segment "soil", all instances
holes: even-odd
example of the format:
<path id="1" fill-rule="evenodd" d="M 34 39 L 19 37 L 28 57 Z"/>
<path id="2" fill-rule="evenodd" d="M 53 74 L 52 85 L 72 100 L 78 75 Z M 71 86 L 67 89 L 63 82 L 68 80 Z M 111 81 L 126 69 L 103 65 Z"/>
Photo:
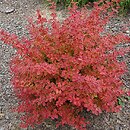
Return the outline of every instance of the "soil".
<path id="1" fill-rule="evenodd" d="M 1 40 L 0 42 L 0 68 L 1 66 L 0 73 L 0 126 L 0 130 L 73 130 L 75 129 L 71 127 L 66 125 L 67 126 L 56 128 L 55 126 L 55 122 L 50 120 L 48 120 L 42 124 L 41 125 L 37 125 L 33 128 L 27 127 L 29 128 L 24 129 L 20 128 L 19 125 L 20 120 L 19 118 L 19 114 L 15 112 L 12 112 L 11 109 L 12 108 L 18 104 L 18 101 L 13 92 L 12 87 L 10 80 L 12 76 L 9 72 L 9 62 L 11 58 L 15 53 L 16 52 L 11 46 L 5 45 Z M 28 32 L 26 29 L 27 21 L 28 17 L 35 17 L 36 13 L 36 10 L 39 9 L 42 11 L 46 10 L 46 8 L 44 4 L 44 0 L 0 0 L 0 28 L 2 28 L 8 31 L 8 32 L 17 34 L 20 37 L 24 36 L 28 36 Z M 85 114 L 87 118 L 91 123 L 91 124 L 87 126 L 87 130 L 130 130 L 130 103 L 127 99 L 123 99 L 124 106 L 123 106 L 121 111 L 118 113 L 102 113 L 101 115 L 97 116 L 91 114 L 91 113 L 86 112 L 82 113 Z M 130 13 L 128 13 L 125 17 L 119 16 L 119 17 L 115 19 L 111 19 L 110 23 L 106 26 L 106 31 L 110 31 L 111 33 L 116 32 L 121 32 L 122 30 L 122 26 L 130 22 Z M 122 78 L 122 79 L 124 83 L 124 88 L 128 90 L 130 90 L 130 54 L 128 54 L 124 56 L 128 67 L 128 73 L 125 74 Z M 124 33 L 127 35 L 130 35 L 130 26 Z M 128 48 L 130 45 L 130 43 L 128 44 L 123 45 L 123 47 L 127 46 Z M 62 15 L 62 12 L 58 13 Z M 118 46 L 122 48 L 122 45 Z"/>

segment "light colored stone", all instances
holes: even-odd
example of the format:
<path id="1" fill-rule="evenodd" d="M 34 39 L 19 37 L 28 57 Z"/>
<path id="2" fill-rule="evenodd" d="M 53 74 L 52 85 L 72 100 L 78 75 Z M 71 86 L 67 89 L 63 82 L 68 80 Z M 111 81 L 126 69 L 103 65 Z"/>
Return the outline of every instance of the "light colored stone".
<path id="1" fill-rule="evenodd" d="M 6 115 L 4 113 L 0 113 L 0 119 L 1 119 Z"/>
<path id="2" fill-rule="evenodd" d="M 13 6 L 7 4 L 1 3 L 0 4 L 0 12 L 8 14 L 9 13 L 11 13 L 15 10 Z"/>
<path id="3" fill-rule="evenodd" d="M 2 127 L 0 127 L 0 130 L 4 130 L 4 128 Z"/>
<path id="4" fill-rule="evenodd" d="M 126 32 L 128 35 L 130 32 L 128 29 Z"/>

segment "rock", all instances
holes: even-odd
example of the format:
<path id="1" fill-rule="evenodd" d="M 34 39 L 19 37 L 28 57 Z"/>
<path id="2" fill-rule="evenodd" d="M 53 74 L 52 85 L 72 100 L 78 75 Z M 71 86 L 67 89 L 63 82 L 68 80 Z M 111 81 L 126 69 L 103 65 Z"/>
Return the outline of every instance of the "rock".
<path id="1" fill-rule="evenodd" d="M 2 127 L 0 127 L 0 130 L 4 130 L 4 128 Z"/>
<path id="2" fill-rule="evenodd" d="M 1 119 L 6 115 L 4 113 L 0 113 L 0 119 Z"/>
<path id="3" fill-rule="evenodd" d="M 128 30 L 125 32 L 128 34 L 130 34 L 130 31 Z"/>
<path id="4" fill-rule="evenodd" d="M 3 13 L 7 13 L 5 14 L 11 13 L 15 10 L 14 7 L 8 4 L 0 3 L 0 12 Z"/>
<path id="5" fill-rule="evenodd" d="M 115 130 L 120 130 L 120 126 L 118 125 L 116 125 L 115 128 Z"/>
<path id="6" fill-rule="evenodd" d="M 6 115 L 5 118 L 7 120 L 9 120 L 10 119 L 8 115 Z"/>

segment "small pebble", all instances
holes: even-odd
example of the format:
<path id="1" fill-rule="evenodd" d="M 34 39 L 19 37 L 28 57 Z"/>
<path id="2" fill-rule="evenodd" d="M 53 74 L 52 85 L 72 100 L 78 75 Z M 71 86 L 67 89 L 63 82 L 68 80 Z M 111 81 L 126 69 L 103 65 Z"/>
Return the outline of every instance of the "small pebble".
<path id="1" fill-rule="evenodd" d="M 128 35 L 130 32 L 128 29 L 126 32 Z"/>
<path id="2" fill-rule="evenodd" d="M 5 119 L 9 120 L 10 119 L 8 115 L 7 116 L 6 114 Z"/>
<path id="3" fill-rule="evenodd" d="M 0 12 L 8 14 L 9 13 L 11 13 L 15 10 L 13 6 L 7 4 L 1 3 L 0 6 Z"/>
<path id="4" fill-rule="evenodd" d="M 0 113 L 0 119 L 1 119 L 6 115 L 4 113 Z"/>
<path id="5" fill-rule="evenodd" d="M 0 127 L 0 130 L 4 130 L 4 128 L 2 127 Z"/>
<path id="6" fill-rule="evenodd" d="M 120 126 L 118 125 L 116 125 L 115 128 L 115 130 L 120 130 Z"/>

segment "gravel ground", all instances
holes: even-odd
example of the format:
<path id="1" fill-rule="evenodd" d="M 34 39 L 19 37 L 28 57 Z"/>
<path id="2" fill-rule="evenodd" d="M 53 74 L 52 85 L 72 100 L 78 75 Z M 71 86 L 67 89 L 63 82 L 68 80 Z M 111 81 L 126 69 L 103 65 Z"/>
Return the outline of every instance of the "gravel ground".
<path id="1" fill-rule="evenodd" d="M 11 58 L 15 53 L 15 50 L 11 47 L 4 44 L 0 41 L 0 68 L 1 66 L 0 75 L 0 126 L 0 130 L 72 130 L 74 129 L 68 126 L 63 127 L 55 128 L 55 122 L 48 120 L 42 124 L 34 128 L 30 128 L 24 129 L 19 128 L 18 123 L 20 122 L 18 114 L 11 111 L 11 108 L 17 105 L 17 99 L 14 94 L 12 90 L 12 87 L 10 83 L 11 75 L 8 70 L 9 70 L 9 62 Z M 43 4 L 41 3 L 45 0 L 0 0 L 0 28 L 4 28 L 5 29 L 11 33 L 15 33 L 19 36 L 21 37 L 24 35 L 28 35 L 28 33 L 25 27 L 27 24 L 27 17 L 30 16 L 34 16 L 36 10 L 39 9 L 43 10 L 44 8 Z M 129 100 L 124 99 L 124 105 L 120 113 L 108 113 L 106 114 L 104 113 L 99 116 L 96 116 L 89 113 L 84 113 L 87 117 L 92 123 L 92 124 L 87 127 L 87 130 L 130 130 L 130 102 L 127 101 Z M 123 23 L 124 25 L 130 22 L 130 14 L 129 14 L 125 17 L 121 17 L 114 19 L 112 19 L 110 23 L 107 25 L 106 30 L 109 31 L 113 32 L 122 31 L 122 27 Z M 124 85 L 125 89 L 130 89 L 130 55 L 126 55 L 125 58 L 127 61 L 128 68 L 129 72 L 125 74 L 123 78 L 125 86 Z M 126 32 L 125 30 L 126 35 L 130 35 L 130 27 Z M 130 44 L 125 45 L 130 47 Z"/>

